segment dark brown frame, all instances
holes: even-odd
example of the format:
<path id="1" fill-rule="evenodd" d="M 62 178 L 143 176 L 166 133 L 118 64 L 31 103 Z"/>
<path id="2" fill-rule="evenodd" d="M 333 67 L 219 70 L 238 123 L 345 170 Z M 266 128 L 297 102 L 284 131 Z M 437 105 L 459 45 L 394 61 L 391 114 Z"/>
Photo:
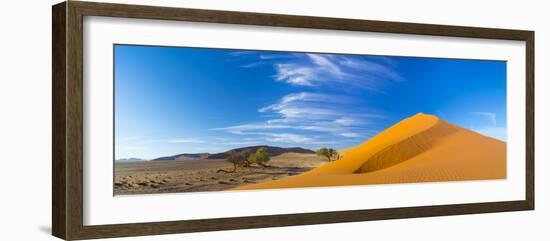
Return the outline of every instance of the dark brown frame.
<path id="1" fill-rule="evenodd" d="M 53 116 L 52 125 L 52 232 L 54 236 L 69 240 L 163 234 L 287 226 L 422 217 L 528 210 L 534 210 L 534 32 L 530 31 L 392 22 L 255 13 L 220 11 L 161 7 L 70 1 L 52 6 L 52 78 L 53 82 L 52 91 Z M 427 206 L 294 214 L 258 216 L 125 224 L 87 226 L 83 225 L 83 59 L 83 16 L 99 16 L 221 23 L 357 31 L 461 37 L 526 41 L 526 121 L 526 191 L 524 200 L 466 204 Z"/>

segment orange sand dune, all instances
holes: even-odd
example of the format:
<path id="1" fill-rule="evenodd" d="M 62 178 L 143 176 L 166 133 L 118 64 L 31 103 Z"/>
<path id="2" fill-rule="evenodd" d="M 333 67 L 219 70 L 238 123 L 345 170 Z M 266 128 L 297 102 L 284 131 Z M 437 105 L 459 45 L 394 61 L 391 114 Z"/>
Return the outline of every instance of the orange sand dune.
<path id="1" fill-rule="evenodd" d="M 496 179 L 506 178 L 506 143 L 460 127 L 433 116 L 420 113 L 406 119 L 387 129 L 371 139 L 356 147 L 348 149 L 341 159 L 296 176 L 268 182 L 238 187 L 237 189 L 258 189 L 357 185 L 426 182 Z"/>

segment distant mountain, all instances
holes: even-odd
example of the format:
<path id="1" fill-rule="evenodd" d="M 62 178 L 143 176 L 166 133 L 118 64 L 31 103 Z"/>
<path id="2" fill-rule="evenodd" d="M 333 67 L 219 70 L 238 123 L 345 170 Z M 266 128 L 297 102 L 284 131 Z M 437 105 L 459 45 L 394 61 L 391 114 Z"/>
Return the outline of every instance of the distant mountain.
<path id="1" fill-rule="evenodd" d="M 146 161 L 148 160 L 143 160 L 145 159 L 130 157 L 132 158 L 124 158 L 115 160 L 115 162 L 135 162 L 142 161 Z"/>
<path id="2" fill-rule="evenodd" d="M 294 147 L 286 148 L 263 145 L 259 146 L 252 146 L 233 149 L 224 152 L 212 154 L 206 153 L 187 153 L 170 156 L 160 157 L 152 160 L 152 161 L 181 160 L 186 160 L 209 159 L 223 159 L 227 158 L 230 152 L 250 153 L 254 153 L 258 149 L 263 147 L 266 148 L 270 156 L 275 156 L 280 155 L 284 153 L 300 153 L 311 154 L 316 153 L 311 150 L 298 147 Z"/>
<path id="3" fill-rule="evenodd" d="M 208 153 L 183 153 L 185 154 L 181 154 L 170 156 L 161 157 L 154 159 L 153 160 L 153 161 L 166 160 L 188 159 L 206 159 L 211 155 Z"/>
<path id="4" fill-rule="evenodd" d="M 227 158 L 230 152 L 250 153 L 254 153 L 258 149 L 264 147 L 262 148 L 267 148 L 267 150 L 270 155 L 271 156 L 275 156 L 280 155 L 284 153 L 303 153 L 310 154 L 315 153 L 315 152 L 311 150 L 298 147 L 283 148 L 279 147 L 269 146 L 265 145 L 262 145 L 258 146 L 252 146 L 240 148 L 232 149 L 225 152 L 210 155 L 207 159 L 223 159 Z"/>

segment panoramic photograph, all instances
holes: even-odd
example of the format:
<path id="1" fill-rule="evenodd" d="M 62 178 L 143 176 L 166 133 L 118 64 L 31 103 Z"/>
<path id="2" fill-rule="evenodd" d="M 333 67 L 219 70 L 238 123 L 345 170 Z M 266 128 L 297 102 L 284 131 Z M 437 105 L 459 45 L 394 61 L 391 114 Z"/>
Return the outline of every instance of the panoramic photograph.
<path id="1" fill-rule="evenodd" d="M 321 53 L 130 45 L 116 44 L 114 48 L 114 156 L 114 195 L 226 191 L 343 186 L 506 179 L 506 105 L 506 61 Z"/>

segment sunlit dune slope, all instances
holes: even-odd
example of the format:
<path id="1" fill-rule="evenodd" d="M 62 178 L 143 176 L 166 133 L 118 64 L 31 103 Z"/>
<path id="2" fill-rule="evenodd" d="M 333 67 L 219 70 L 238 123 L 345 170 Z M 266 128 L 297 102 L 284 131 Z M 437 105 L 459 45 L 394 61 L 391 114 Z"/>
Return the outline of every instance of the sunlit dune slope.
<path id="1" fill-rule="evenodd" d="M 239 187 L 238 189 L 255 189 L 278 188 L 307 187 L 351 185 L 380 184 L 449 181 L 499 179 L 506 178 L 506 144 L 502 141 L 485 136 L 450 123 L 433 116 L 420 113 L 405 119 L 358 146 L 353 148 L 348 148 L 342 158 L 302 174 L 278 180 Z"/>

